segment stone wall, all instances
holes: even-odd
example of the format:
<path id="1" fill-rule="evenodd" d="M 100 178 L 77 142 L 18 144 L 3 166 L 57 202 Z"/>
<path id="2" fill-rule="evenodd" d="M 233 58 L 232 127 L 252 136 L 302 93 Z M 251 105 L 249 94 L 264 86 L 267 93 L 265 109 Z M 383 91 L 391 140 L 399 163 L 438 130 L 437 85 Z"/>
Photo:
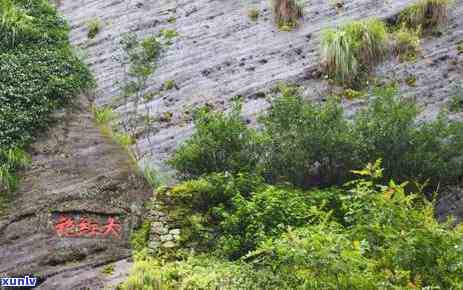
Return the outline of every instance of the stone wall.
<path id="1" fill-rule="evenodd" d="M 177 226 L 173 219 L 169 215 L 168 206 L 161 200 L 155 197 L 151 200 L 153 205 L 148 215 L 149 220 L 151 221 L 151 225 L 149 239 L 149 249 L 155 254 L 162 254 L 163 251 L 170 250 L 177 248 L 179 245 L 178 241 L 180 237 L 180 230 Z"/>

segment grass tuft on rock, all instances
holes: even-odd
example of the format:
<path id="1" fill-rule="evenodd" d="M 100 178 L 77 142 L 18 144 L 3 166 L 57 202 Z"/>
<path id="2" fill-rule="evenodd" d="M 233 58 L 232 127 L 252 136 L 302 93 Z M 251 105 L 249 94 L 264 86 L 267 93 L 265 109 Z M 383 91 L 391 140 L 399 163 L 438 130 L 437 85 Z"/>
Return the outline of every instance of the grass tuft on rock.
<path id="1" fill-rule="evenodd" d="M 321 47 L 321 53 L 322 67 L 329 76 L 342 84 L 354 87 L 358 87 L 364 75 L 372 69 L 374 65 L 382 61 L 386 54 L 388 37 L 386 27 L 384 23 L 375 19 L 368 19 L 370 20 L 356 21 L 348 23 L 340 27 L 336 30 L 325 30 L 322 36 Z"/>
<path id="2" fill-rule="evenodd" d="M 448 18 L 448 14 L 449 6 L 452 2 L 451 0 L 419 0 L 413 5 L 409 7 L 402 12 L 399 17 L 399 23 L 405 23 L 408 27 L 413 28 L 421 27 L 426 30 L 434 28 L 446 22 Z"/>

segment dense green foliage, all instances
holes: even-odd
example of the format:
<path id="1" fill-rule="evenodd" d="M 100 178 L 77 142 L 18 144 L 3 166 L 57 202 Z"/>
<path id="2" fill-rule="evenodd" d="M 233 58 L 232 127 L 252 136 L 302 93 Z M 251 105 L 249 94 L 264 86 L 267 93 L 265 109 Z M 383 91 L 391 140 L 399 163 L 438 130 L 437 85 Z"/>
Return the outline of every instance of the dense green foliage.
<path id="1" fill-rule="evenodd" d="M 234 173 L 241 171 L 246 171 L 251 172 L 256 168 L 261 148 L 261 141 L 256 133 L 247 127 L 240 117 L 240 105 L 235 104 L 230 114 L 225 114 L 210 112 L 207 107 L 199 110 L 195 113 L 194 122 L 196 129 L 196 133 L 179 148 L 171 163 L 184 177 L 197 177 L 207 173 L 227 171 Z"/>
<path id="2" fill-rule="evenodd" d="M 382 177 L 381 163 L 377 162 L 355 173 L 361 175 L 362 179 L 351 182 L 343 189 L 314 190 L 306 192 L 260 184 L 254 192 L 242 194 L 238 192 L 234 197 L 228 198 L 232 206 L 214 203 L 211 207 L 221 222 L 202 229 L 198 234 L 215 231 L 213 238 L 220 241 L 210 243 L 213 253 L 196 255 L 179 252 L 176 260 L 167 261 L 150 258 L 142 251 L 136 258 L 136 265 L 131 276 L 121 289 L 363 289 L 460 289 L 463 285 L 463 227 L 451 227 L 449 223 L 438 224 L 433 215 L 433 204 L 427 200 L 421 192 L 409 193 L 405 190 L 406 183 L 398 184 L 391 181 L 385 185 L 375 182 Z M 194 180 L 172 188 L 172 196 L 190 195 Z M 202 178 L 203 188 L 215 188 L 218 193 L 223 186 Z M 207 215 L 204 208 L 196 209 L 194 205 L 182 204 L 197 214 Z"/>
<path id="3" fill-rule="evenodd" d="M 262 175 L 267 181 L 273 184 L 288 182 L 298 187 L 307 188 L 315 185 L 324 186 L 341 185 L 351 177 L 350 170 L 361 168 L 364 163 L 380 158 L 384 159 L 385 179 L 393 178 L 400 181 L 408 180 L 421 183 L 429 181 L 429 190 L 433 190 L 439 186 L 457 184 L 463 175 L 462 161 L 458 158 L 463 147 L 463 124 L 458 122 L 449 122 L 443 113 L 435 121 L 420 123 L 417 119 L 420 110 L 414 102 L 398 97 L 394 86 L 378 89 L 366 108 L 360 110 L 353 120 L 346 119 L 342 106 L 334 100 L 319 104 L 304 102 L 295 88 L 282 87 L 280 95 L 274 99 L 268 113 L 260 117 L 261 129 L 256 130 L 248 128 L 235 109 L 231 114 L 202 112 L 194 135 L 179 149 L 172 162 L 176 169 L 188 177 L 196 177 L 214 172 L 255 172 Z"/>
<path id="4" fill-rule="evenodd" d="M 335 184 L 341 182 L 350 169 L 354 168 L 355 155 L 355 139 L 349 122 L 343 115 L 343 110 L 340 104 L 333 99 L 325 103 L 317 104 L 304 101 L 300 96 L 296 88 L 280 87 L 281 95 L 273 100 L 271 107 L 266 115 L 262 116 L 261 121 L 265 138 L 265 153 L 261 155 L 263 167 L 262 171 L 267 180 L 272 183 L 289 182 L 297 186 L 306 187 L 316 184 Z"/>
<path id="5" fill-rule="evenodd" d="M 51 120 L 50 115 L 53 110 L 69 102 L 72 97 L 93 85 L 93 81 L 88 70 L 72 52 L 68 39 L 68 28 L 63 19 L 58 16 L 54 8 L 44 0 L 6 0 L 1 2 L 0 11 L 0 38 L 4 41 L 0 42 L 0 99 L 2 103 L 0 110 L 0 151 L 5 152 L 14 148 L 25 148 L 32 141 L 35 134 L 47 127 Z M 4 158 L 0 160 L 1 167 L 8 167 L 11 175 L 17 166 L 9 164 Z"/>

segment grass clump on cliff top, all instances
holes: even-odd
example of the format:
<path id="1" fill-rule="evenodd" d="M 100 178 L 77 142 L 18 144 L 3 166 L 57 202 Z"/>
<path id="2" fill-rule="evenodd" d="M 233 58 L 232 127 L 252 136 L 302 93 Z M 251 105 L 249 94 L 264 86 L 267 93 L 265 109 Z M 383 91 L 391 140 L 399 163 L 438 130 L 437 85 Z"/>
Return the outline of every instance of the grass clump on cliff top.
<path id="1" fill-rule="evenodd" d="M 437 26 L 446 22 L 448 17 L 448 11 L 449 5 L 453 2 L 450 0 L 418 0 L 415 4 L 405 9 L 399 16 L 399 23 L 404 23 L 410 28 L 415 28 L 420 27 L 425 30 L 431 29 Z"/>
<path id="2" fill-rule="evenodd" d="M 388 36 L 385 24 L 379 20 L 373 19 L 368 20 L 354 21 L 344 25 L 335 30 L 328 30 L 323 32 L 321 43 L 321 56 L 322 66 L 327 74 L 332 78 L 343 84 L 353 86 L 358 86 L 366 74 L 372 69 L 374 65 L 382 61 L 386 53 L 387 47 Z"/>
<path id="3" fill-rule="evenodd" d="M 98 33 L 99 33 L 101 29 L 102 23 L 98 17 L 87 22 L 87 27 L 88 31 L 87 35 L 89 39 L 91 39 L 95 38 Z"/>

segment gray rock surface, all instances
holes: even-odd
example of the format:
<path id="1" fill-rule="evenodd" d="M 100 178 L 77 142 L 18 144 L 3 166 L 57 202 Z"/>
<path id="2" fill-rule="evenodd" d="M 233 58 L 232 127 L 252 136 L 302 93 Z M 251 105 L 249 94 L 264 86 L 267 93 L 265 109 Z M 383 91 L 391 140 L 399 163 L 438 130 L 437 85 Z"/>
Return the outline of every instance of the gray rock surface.
<path id="1" fill-rule="evenodd" d="M 119 93 L 117 81 L 123 79 L 123 73 L 116 59 L 121 34 L 130 31 L 140 36 L 157 35 L 161 29 L 174 29 L 180 35 L 173 39 L 173 45 L 162 54 L 156 73 L 149 81 L 149 91 L 158 92 L 165 80 L 174 80 L 178 88 L 160 92 L 159 96 L 146 104 L 152 114 L 159 117 L 168 112 L 172 113 L 171 121 L 155 123 L 155 134 L 147 133 L 138 135 L 136 147 L 140 154 L 166 174 L 170 170 L 164 162 L 180 142 L 190 135 L 192 130 L 191 113 L 192 108 L 207 103 L 218 109 L 227 109 L 232 97 L 239 95 L 245 97 L 244 116 L 251 119 L 269 106 L 264 94 L 279 81 L 294 82 L 304 85 L 307 98 L 322 99 L 330 89 L 325 80 L 311 77 L 320 63 L 318 54 L 320 31 L 352 19 L 371 17 L 389 18 L 416 1 L 412 0 L 346 0 L 343 9 L 337 12 L 332 2 L 324 0 L 305 1 L 304 16 L 297 30 L 290 32 L 281 32 L 276 29 L 271 10 L 271 1 L 188 0 L 132 1 L 75 0 L 71 1 L 61 1 L 59 8 L 72 25 L 72 42 L 87 52 L 87 61 L 96 75 L 99 86 L 96 95 L 97 105 L 113 104 Z M 461 79 L 463 68 L 463 55 L 457 53 L 456 44 L 463 39 L 463 0 L 456 0 L 451 10 L 450 20 L 441 37 L 427 38 L 422 42 L 422 53 L 415 63 L 399 63 L 392 59 L 377 69 L 378 79 L 394 79 L 402 81 L 402 91 L 415 96 L 424 107 L 423 118 L 432 118 L 445 104 L 451 95 L 452 84 Z M 102 31 L 92 40 L 87 39 L 86 21 L 97 17 L 103 22 Z M 347 111 L 352 112 L 362 105 L 362 101 L 345 101 Z M 261 13 L 256 23 L 249 19 L 247 11 L 256 7 Z M 113 105 L 124 119 L 131 109 L 129 105 Z M 403 80 L 411 74 L 415 75 L 417 80 L 416 87 L 408 87 Z"/>
<path id="2" fill-rule="evenodd" d="M 106 282 L 100 274 L 98 267 L 129 257 L 131 253 L 128 237 L 134 225 L 134 217 L 140 213 L 134 212 L 151 193 L 140 178 L 134 175 L 127 155 L 120 147 L 101 135 L 100 131 L 94 124 L 88 101 L 85 97 L 81 97 L 78 102 L 69 108 L 57 113 L 58 124 L 46 134 L 40 137 L 30 150 L 33 158 L 31 168 L 25 171 L 21 183 L 21 187 L 5 216 L 0 219 L 0 272 L 2 276 L 17 277 L 27 274 L 32 274 L 38 277 L 40 282 L 39 289 L 101 289 Z M 55 227 L 61 216 L 67 216 L 77 222 L 84 217 L 100 223 L 99 232 L 110 216 L 120 224 L 119 236 L 106 235 L 98 232 L 94 238 L 88 234 L 77 237 L 63 237 L 58 235 Z"/>
<path id="3" fill-rule="evenodd" d="M 276 29 L 271 12 L 270 1 L 190 0 L 162 0 L 158 1 L 138 0 L 77 0 L 73 1 L 59 1 L 59 8 L 71 25 L 72 42 L 84 51 L 99 85 L 94 97 L 97 106 L 111 105 L 121 118 L 127 118 L 134 105 L 116 103 L 120 90 L 117 82 L 124 79 L 124 72 L 117 60 L 120 50 L 121 35 L 130 31 L 142 37 L 158 34 L 161 29 L 175 29 L 180 35 L 173 39 L 171 46 L 163 51 L 155 74 L 148 81 L 148 90 L 159 95 L 142 106 L 160 121 L 154 124 L 154 130 L 141 130 L 134 147 L 143 161 L 151 163 L 166 175 L 170 170 L 165 162 L 175 148 L 192 133 L 191 113 L 193 108 L 206 104 L 225 111 L 235 95 L 242 95 L 245 101 L 243 116 L 251 120 L 269 106 L 266 93 L 278 82 L 295 82 L 305 87 L 304 94 L 308 99 L 321 100 L 332 89 L 323 78 L 316 77 L 319 63 L 318 49 L 321 30 L 349 20 L 369 17 L 390 18 L 415 1 L 411 0 L 346 0 L 343 10 L 337 11 L 330 1 L 322 0 L 306 1 L 303 18 L 298 28 L 291 32 L 281 32 Z M 120 148 L 103 137 L 93 123 L 88 103 L 83 97 L 76 108 L 61 112 L 60 123 L 33 146 L 33 166 L 26 173 L 18 198 L 12 206 L 12 213 L 0 221 L 0 272 L 15 275 L 34 273 L 41 278 L 40 289 L 98 289 L 108 285 L 112 287 L 125 278 L 130 264 L 125 258 L 130 255 L 128 235 L 135 219 L 131 209 L 138 208 L 149 192 L 132 173 L 133 169 L 126 155 Z M 442 30 L 444 35 L 423 39 L 422 50 L 416 62 L 402 63 L 390 58 L 374 72 L 379 81 L 398 80 L 404 93 L 415 97 L 423 107 L 423 119 L 433 118 L 455 92 L 462 89 L 463 55 L 457 52 L 457 43 L 463 40 L 463 0 L 456 0 L 451 12 L 448 25 Z M 95 219 L 116 216 L 121 222 L 123 234 L 120 239 L 106 238 L 61 238 L 52 229 L 60 214 L 67 214 L 77 218 L 88 215 Z M 442 198 L 437 206 L 437 216 L 442 219 L 449 212 L 461 216 L 460 193 Z M 88 40 L 86 22 L 97 17 L 104 23 L 96 39 Z M 349 115 L 365 102 L 344 100 Z M 105 276 L 101 273 L 103 266 L 114 262 L 116 266 L 115 275 Z M 255 23 L 247 17 L 250 8 L 257 8 L 261 15 Z M 162 247 L 176 246 L 171 240 L 176 232 L 164 236 Z M 165 80 L 175 80 L 176 87 L 171 90 L 161 90 Z M 404 80 L 411 75 L 416 77 L 416 86 L 408 86 Z M 160 238 L 152 247 L 160 247 Z"/>

